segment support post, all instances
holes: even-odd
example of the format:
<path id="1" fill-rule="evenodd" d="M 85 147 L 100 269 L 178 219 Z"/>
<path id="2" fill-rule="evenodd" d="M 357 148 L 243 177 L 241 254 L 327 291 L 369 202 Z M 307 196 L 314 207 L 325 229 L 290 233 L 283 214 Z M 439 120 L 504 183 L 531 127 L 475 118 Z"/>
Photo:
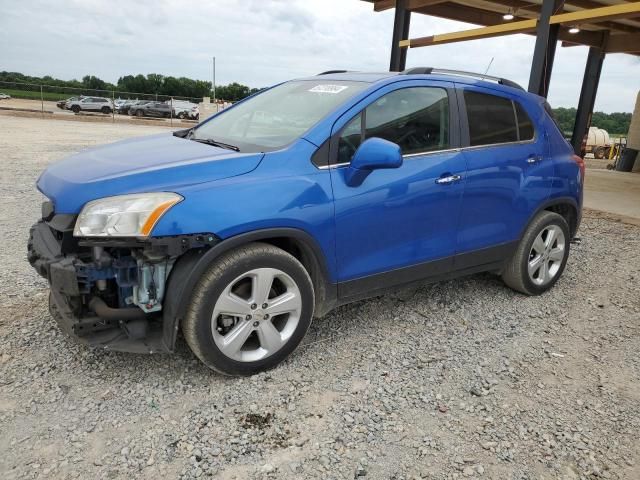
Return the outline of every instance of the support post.
<path id="1" fill-rule="evenodd" d="M 44 108 L 43 91 L 43 87 L 44 86 L 40 85 L 41 103 L 41 115 L 43 119 L 44 117 Z"/>
<path id="2" fill-rule="evenodd" d="M 411 12 L 406 8 L 407 4 L 407 0 L 396 0 L 396 4 L 392 39 L 390 65 L 390 71 L 396 71 L 398 72 L 404 70 L 406 65 L 407 47 L 400 47 L 400 41 L 408 39 L 409 34 L 410 20 Z"/>
<path id="3" fill-rule="evenodd" d="M 213 58 L 212 76 L 212 80 L 213 100 L 214 104 L 216 107 L 216 113 L 217 111 L 216 88 L 216 58 L 215 56 L 211 58 Z"/>
<path id="4" fill-rule="evenodd" d="M 605 56 L 606 38 L 604 43 L 600 48 L 596 47 L 590 47 L 587 59 L 579 101 L 577 109 L 571 143 L 577 156 L 581 153 L 582 143 L 583 139 L 587 132 L 590 125 L 602 67 Z"/>
<path id="5" fill-rule="evenodd" d="M 551 16 L 555 14 L 564 5 L 564 0 L 543 0 L 542 6 L 536 29 L 536 41 L 530 74 L 528 91 L 542 96 L 546 97 L 548 90 L 548 84 L 551 73 L 559 28 L 559 24 L 550 25 Z"/>
<path id="6" fill-rule="evenodd" d="M 549 33 L 549 41 L 548 43 L 546 60 L 544 70 L 544 78 L 541 90 L 538 94 L 546 98 L 547 98 L 549 90 L 551 76 L 553 68 L 560 25 L 551 25 Z"/>

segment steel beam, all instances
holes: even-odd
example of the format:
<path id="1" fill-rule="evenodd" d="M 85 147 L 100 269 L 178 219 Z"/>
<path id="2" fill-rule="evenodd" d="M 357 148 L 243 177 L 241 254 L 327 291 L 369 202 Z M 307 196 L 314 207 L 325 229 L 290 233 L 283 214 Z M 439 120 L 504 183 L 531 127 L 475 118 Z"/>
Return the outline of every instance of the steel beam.
<path id="1" fill-rule="evenodd" d="M 410 22 L 411 11 L 407 9 L 407 0 L 396 0 L 396 5 L 392 40 L 390 64 L 390 71 L 394 71 L 398 72 L 404 70 L 406 65 L 407 47 L 401 45 L 402 41 L 408 38 Z"/>
<path id="2" fill-rule="evenodd" d="M 537 25 L 536 34 L 536 41 L 530 74 L 528 91 L 546 97 L 548 89 L 548 79 L 550 78 L 555 52 L 555 45 L 557 40 L 559 25 L 550 25 L 550 17 L 563 7 L 564 0 L 543 0 L 542 8 L 540 14 Z"/>
<path id="3" fill-rule="evenodd" d="M 583 80 L 571 141 L 575 153 L 579 155 L 581 151 L 583 139 L 587 133 L 590 125 L 603 63 L 606 53 L 606 44 L 600 48 L 594 47 L 590 47 L 587 59 Z"/>
<path id="4" fill-rule="evenodd" d="M 640 33 L 634 33 L 636 34 L 612 35 L 608 38 L 606 53 L 640 53 Z"/>
<path id="5" fill-rule="evenodd" d="M 515 33 L 528 33 L 536 30 L 537 21 L 532 19 L 494 25 L 462 31 L 404 40 L 400 42 L 401 46 L 418 47 L 500 36 Z M 600 22 L 620 18 L 629 18 L 640 14 L 640 2 L 628 3 L 553 15 L 549 19 L 549 25 L 574 25 Z M 443 14 L 444 10 L 449 5 L 436 5 L 436 6 L 420 10 L 421 13 L 432 14 L 443 16 L 453 19 L 451 15 Z M 476 15 L 477 20 L 470 18 L 466 21 L 475 23 L 488 24 L 491 17 L 496 17 L 496 13 L 488 14 L 484 11 Z"/>
<path id="6" fill-rule="evenodd" d="M 553 68 L 560 27 L 560 25 L 550 25 L 549 37 L 544 74 L 544 80 L 539 95 L 547 98 L 549 90 L 551 76 Z"/>

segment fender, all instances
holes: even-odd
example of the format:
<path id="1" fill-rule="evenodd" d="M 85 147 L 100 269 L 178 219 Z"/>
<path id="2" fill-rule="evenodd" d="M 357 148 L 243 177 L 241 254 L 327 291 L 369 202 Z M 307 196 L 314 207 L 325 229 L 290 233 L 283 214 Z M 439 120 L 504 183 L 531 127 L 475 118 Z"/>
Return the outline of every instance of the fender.
<path id="1" fill-rule="evenodd" d="M 526 223 L 519 233 L 518 241 L 520 240 L 524 234 L 524 233 L 532 221 L 541 211 L 546 210 L 550 207 L 557 205 L 569 204 L 575 209 L 577 217 L 575 230 L 571 235 L 575 235 L 580 223 L 582 211 L 574 197 L 566 197 L 557 197 L 548 199 L 540 205 L 538 207 L 529 217 Z"/>
<path id="2" fill-rule="evenodd" d="M 316 291 L 316 304 L 314 316 L 319 317 L 324 315 L 337 305 L 337 285 L 330 282 L 325 256 L 314 238 L 305 231 L 295 228 L 270 228 L 240 234 L 221 241 L 209 249 L 192 249 L 179 258 L 173 268 L 168 281 L 163 308 L 163 342 L 169 351 L 174 351 L 175 343 L 180 323 L 186 313 L 189 304 L 191 292 L 195 289 L 197 282 L 214 261 L 221 255 L 230 250 L 251 242 L 269 239 L 280 238 L 293 239 L 300 246 L 306 263 Z"/>

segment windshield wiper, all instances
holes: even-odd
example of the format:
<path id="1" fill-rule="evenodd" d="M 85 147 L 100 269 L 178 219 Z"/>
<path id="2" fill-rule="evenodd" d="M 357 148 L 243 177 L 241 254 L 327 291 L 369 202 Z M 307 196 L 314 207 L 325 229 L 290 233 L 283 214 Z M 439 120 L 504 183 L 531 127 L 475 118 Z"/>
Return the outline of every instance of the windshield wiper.
<path id="1" fill-rule="evenodd" d="M 196 138 L 192 137 L 188 139 L 198 142 L 210 145 L 219 147 L 224 148 L 238 152 L 240 151 L 240 148 L 234 145 L 229 144 L 211 139 L 205 138 Z"/>

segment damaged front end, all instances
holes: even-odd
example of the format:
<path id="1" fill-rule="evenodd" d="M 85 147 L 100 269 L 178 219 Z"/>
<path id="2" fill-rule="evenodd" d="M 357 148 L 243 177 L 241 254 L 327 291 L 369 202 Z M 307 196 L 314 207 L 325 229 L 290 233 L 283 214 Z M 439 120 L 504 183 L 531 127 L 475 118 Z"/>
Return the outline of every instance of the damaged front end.
<path id="1" fill-rule="evenodd" d="M 28 249 L 28 261 L 50 284 L 50 312 L 65 332 L 83 343 L 111 350 L 144 353 L 165 352 L 172 351 L 174 337 L 163 326 L 163 305 L 166 295 L 168 281 L 175 264 L 187 252 L 196 249 L 204 250 L 218 242 L 218 238 L 211 234 L 183 235 L 167 237 L 102 239 L 73 237 L 73 232 L 76 216 L 63 214 L 55 215 L 46 202 L 43 208 L 43 218 L 31 228 Z"/>

